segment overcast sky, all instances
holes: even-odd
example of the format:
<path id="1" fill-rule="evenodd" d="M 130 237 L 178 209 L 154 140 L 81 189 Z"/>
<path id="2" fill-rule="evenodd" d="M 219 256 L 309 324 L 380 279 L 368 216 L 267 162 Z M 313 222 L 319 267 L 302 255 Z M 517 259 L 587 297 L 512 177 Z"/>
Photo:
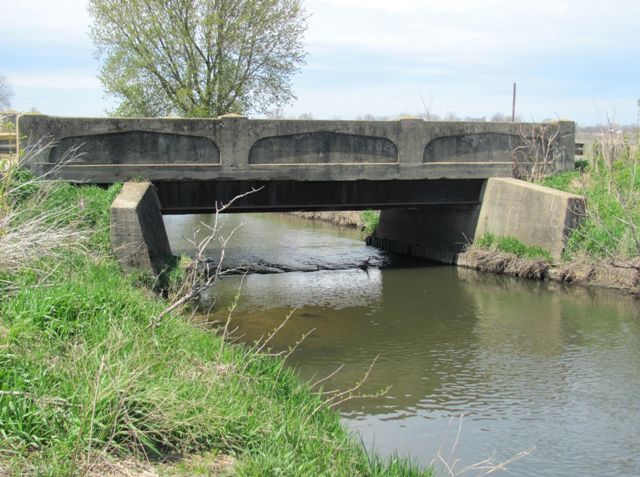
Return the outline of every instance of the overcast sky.
<path id="1" fill-rule="evenodd" d="M 311 15 L 307 41 L 309 55 L 306 64 L 293 82 L 299 99 L 284 111 L 288 115 L 312 114 L 316 118 L 354 118 L 368 114 L 377 115 L 422 114 L 426 108 L 441 116 L 451 112 L 461 116 L 490 116 L 497 112 L 510 114 L 512 83 L 518 82 L 518 113 L 525 119 L 567 118 L 585 125 L 600 123 L 608 116 L 626 124 L 636 124 L 640 94 L 640 0 L 378 0 L 306 0 L 306 6 Z M 3 21 L 0 30 L 0 74 L 7 75 L 15 93 L 13 107 L 21 111 L 34 107 L 46 114 L 91 116 L 104 114 L 110 106 L 95 75 L 99 68 L 88 33 L 90 20 L 84 0 L 0 0 Z"/>

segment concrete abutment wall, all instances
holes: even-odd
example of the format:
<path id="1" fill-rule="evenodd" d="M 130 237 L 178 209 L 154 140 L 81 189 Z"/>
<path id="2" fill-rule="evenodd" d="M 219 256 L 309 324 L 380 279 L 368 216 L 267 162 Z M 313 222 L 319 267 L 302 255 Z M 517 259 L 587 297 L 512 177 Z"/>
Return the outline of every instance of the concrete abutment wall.
<path id="1" fill-rule="evenodd" d="M 161 212 L 160 203 L 154 186 L 147 182 L 140 183 L 128 182 L 123 185 L 123 189 L 114 201 L 110 209 L 110 236 L 112 249 L 122 269 L 127 272 L 134 271 L 147 271 L 154 274 L 158 274 L 166 262 L 171 256 L 171 251 Z"/>
<path id="2" fill-rule="evenodd" d="M 378 228 L 368 240 L 369 244 L 391 251 L 429 259 L 445 263 L 456 264 L 457 255 L 476 239 L 486 234 L 514 237 L 526 245 L 543 247 L 548 250 L 554 260 L 559 260 L 566 246 L 569 233 L 578 226 L 585 213 L 585 201 L 583 197 L 559 191 L 511 178 L 492 178 L 487 180 L 481 195 L 481 203 L 477 205 L 462 206 L 458 205 L 438 205 L 409 209 L 391 209 L 382 211 Z"/>

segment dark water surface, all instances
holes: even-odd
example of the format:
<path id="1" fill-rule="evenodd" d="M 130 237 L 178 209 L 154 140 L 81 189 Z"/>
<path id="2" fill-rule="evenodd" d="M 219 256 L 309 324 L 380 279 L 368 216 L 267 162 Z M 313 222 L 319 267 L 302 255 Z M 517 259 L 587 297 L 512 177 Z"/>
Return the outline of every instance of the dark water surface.
<path id="1" fill-rule="evenodd" d="M 346 425 L 358 432 L 366 445 L 385 455 L 397 453 L 429 465 L 439 451 L 457 470 L 495 454 L 496 463 L 533 447 L 535 451 L 509 466 L 509 475 L 538 476 L 640 476 L 640 303 L 635 299 L 615 294 L 512 279 L 423 263 L 418 267 L 398 267 L 382 253 L 361 243 L 358 233 L 282 215 L 253 215 L 225 216 L 227 230 L 244 221 L 227 250 L 228 266 L 258 264 L 259 272 L 290 270 L 285 273 L 252 274 L 245 277 L 241 301 L 233 319 L 243 340 L 253 342 L 280 324 L 294 306 L 300 307 L 272 342 L 275 349 L 287 349 L 304 334 L 314 330 L 290 357 L 290 363 L 309 381 L 325 377 L 344 364 L 343 369 L 325 383 L 326 389 L 346 389 L 359 381 L 377 356 L 376 364 L 360 392 L 374 393 L 391 385 L 385 396 L 346 402 L 339 407 Z M 192 251 L 183 238 L 192 236 L 193 226 L 210 216 L 165 217 L 174 253 Z M 219 309 L 231 301 L 242 278 L 229 276 L 218 285 Z"/>

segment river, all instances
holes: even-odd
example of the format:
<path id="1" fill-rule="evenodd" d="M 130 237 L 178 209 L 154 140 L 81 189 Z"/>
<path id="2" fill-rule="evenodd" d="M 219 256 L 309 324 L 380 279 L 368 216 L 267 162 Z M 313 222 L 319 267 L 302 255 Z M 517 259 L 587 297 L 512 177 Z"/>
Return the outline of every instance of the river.
<path id="1" fill-rule="evenodd" d="M 496 463 L 533 448 L 532 452 L 508 466 L 510 476 L 640 476 L 640 301 L 614 293 L 488 275 L 453 267 L 399 261 L 363 244 L 357 232 L 281 214 L 246 214 L 223 216 L 227 233 L 242 223 L 226 249 L 226 263 L 230 268 L 247 266 L 256 272 L 245 276 L 240 301 L 232 320 L 236 336 L 250 344 L 281 324 L 293 307 L 299 307 L 271 342 L 275 350 L 285 350 L 309 333 L 287 360 L 306 380 L 315 381 L 342 369 L 324 383 L 325 389 L 347 389 L 359 381 L 375 359 L 375 365 L 358 393 L 373 394 L 390 387 L 384 395 L 347 401 L 338 407 L 346 425 L 359 435 L 366 446 L 383 455 L 400 454 L 428 466 L 439 452 L 457 470 L 492 456 Z M 193 253 L 188 240 L 199 222 L 211 223 L 211 216 L 165 216 L 173 253 Z M 231 274 L 218 284 L 212 318 L 222 321 L 243 277 Z"/>

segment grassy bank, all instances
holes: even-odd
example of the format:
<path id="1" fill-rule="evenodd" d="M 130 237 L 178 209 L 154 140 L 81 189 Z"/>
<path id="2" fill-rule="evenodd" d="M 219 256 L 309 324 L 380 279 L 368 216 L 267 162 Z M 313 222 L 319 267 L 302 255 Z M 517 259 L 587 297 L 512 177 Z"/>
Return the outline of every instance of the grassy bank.
<path id="1" fill-rule="evenodd" d="M 608 259 L 627 260 L 637 258 L 640 254 L 640 156 L 627 148 L 614 160 L 608 161 L 600 154 L 577 170 L 544 179 L 542 185 L 573 193 L 584 195 L 587 201 L 587 215 L 581 224 L 569 237 L 566 259 L 571 259 L 584 254 L 595 259 Z"/>
<path id="2" fill-rule="evenodd" d="M 310 220 L 321 221 L 331 223 L 335 225 L 349 227 L 358 229 L 362 231 L 364 235 L 370 235 L 374 231 L 378 224 L 380 211 L 366 210 L 364 211 L 337 211 L 315 212 L 295 212 L 294 215 Z"/>
<path id="3" fill-rule="evenodd" d="M 539 181 L 541 185 L 584 196 L 587 204 L 586 214 L 581 223 L 569 236 L 565 253 L 559 263 L 553 263 L 548 253 L 538 247 L 527 247 L 513 238 L 488 236 L 479 238 L 469 250 L 461 256 L 460 265 L 487 271 L 533 278 L 549 278 L 554 280 L 613 288 L 640 295 L 640 154 L 637 148 L 631 147 L 621 138 L 608 138 L 604 135 L 601 142 L 590 148 L 596 155 L 578 164 L 577 170 L 545 178 Z"/>
<path id="4" fill-rule="evenodd" d="M 123 277 L 108 250 L 108 207 L 120 188 L 76 187 L 62 184 L 15 187 L 23 178 L 14 176 L 5 191 L 0 232 L 0 256 L 13 245 L 23 227 L 31 226 L 48 233 L 63 229 L 70 233 L 64 241 L 42 239 L 38 253 L 0 264 L 0 475 L 227 475 L 278 476 L 431 475 L 397 459 L 383 461 L 369 455 L 342 426 L 338 414 L 323 404 L 322 396 L 301 381 L 282 359 L 258 353 L 256 348 L 230 344 L 221 339 L 207 323 L 198 323 L 178 314 L 169 314 L 157 328 L 148 324 L 168 306 L 136 277 Z"/>
<path id="5" fill-rule="evenodd" d="M 528 246 L 513 237 L 498 237 L 492 234 L 485 234 L 473 243 L 480 248 L 514 255 L 520 258 L 535 260 L 543 260 L 551 262 L 551 257 L 549 251 L 541 247 L 533 246 Z"/>

